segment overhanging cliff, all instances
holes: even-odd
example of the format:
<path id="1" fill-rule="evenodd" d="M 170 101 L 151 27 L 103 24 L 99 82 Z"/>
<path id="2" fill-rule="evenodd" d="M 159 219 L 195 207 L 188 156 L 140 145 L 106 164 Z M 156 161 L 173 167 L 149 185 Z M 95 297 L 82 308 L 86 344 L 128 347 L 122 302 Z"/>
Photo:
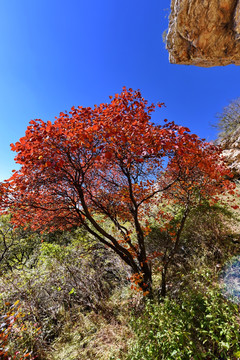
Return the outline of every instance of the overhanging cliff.
<path id="1" fill-rule="evenodd" d="M 206 67 L 233 64 L 240 65 L 240 0 L 172 0 L 171 5 L 171 13 L 169 21 L 169 28 L 167 38 L 167 48 L 169 52 L 169 58 L 171 63 L 196 65 Z"/>

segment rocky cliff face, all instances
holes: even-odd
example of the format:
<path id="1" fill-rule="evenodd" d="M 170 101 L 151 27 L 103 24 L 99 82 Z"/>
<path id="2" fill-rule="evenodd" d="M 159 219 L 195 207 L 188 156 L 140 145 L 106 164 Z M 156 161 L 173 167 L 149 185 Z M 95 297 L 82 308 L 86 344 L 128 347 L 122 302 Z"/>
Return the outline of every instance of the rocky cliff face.
<path id="1" fill-rule="evenodd" d="M 236 179 L 240 177 L 240 128 L 237 128 L 232 134 L 225 138 L 221 140 L 220 144 L 223 149 L 223 155 L 229 167 L 232 171 Z"/>
<path id="2" fill-rule="evenodd" d="M 172 0 L 171 5 L 171 13 L 169 23 L 169 29 L 167 37 L 167 48 L 169 52 L 170 63 L 198 65 L 206 67 L 233 64 L 240 65 L 240 0 Z"/>

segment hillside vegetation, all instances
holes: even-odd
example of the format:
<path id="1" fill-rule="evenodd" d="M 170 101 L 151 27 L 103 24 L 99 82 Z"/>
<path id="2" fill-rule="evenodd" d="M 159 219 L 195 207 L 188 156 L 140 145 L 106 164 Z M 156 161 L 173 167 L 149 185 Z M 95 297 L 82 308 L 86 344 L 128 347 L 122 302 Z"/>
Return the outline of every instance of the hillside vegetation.
<path id="1" fill-rule="evenodd" d="M 147 104 L 139 92 L 124 89 L 120 95 L 115 95 L 110 104 L 102 104 L 94 109 L 81 107 L 61 116 L 54 122 L 31 121 L 24 137 L 11 147 L 17 152 L 16 161 L 21 164 L 21 169 L 14 172 L 10 179 L 0 184 L 1 206 L 0 229 L 0 358 L 8 360 L 94 360 L 148 360 L 169 359 L 180 360 L 223 359 L 236 360 L 240 358 L 239 306 L 240 296 L 239 282 L 240 270 L 239 248 L 240 240 L 239 213 L 239 185 L 224 162 L 220 148 L 199 138 L 187 129 L 170 122 L 158 127 L 150 122 L 150 115 L 156 106 Z"/>
<path id="2" fill-rule="evenodd" d="M 142 299 L 142 294 L 130 289 L 128 278 L 131 274 L 112 252 L 96 243 L 90 248 L 86 240 L 87 234 L 78 229 L 67 232 L 57 232 L 53 234 L 41 234 L 22 229 L 13 230 L 7 218 L 1 217 L 1 264 L 0 301 L 2 317 L 1 334 L 5 336 L 8 323 L 8 336 L 5 347 L 9 357 L 18 359 L 29 353 L 25 358 L 52 359 L 198 359 L 237 359 L 239 350 L 239 306 L 224 296 L 223 272 L 228 260 L 239 253 L 239 235 L 236 231 L 238 222 L 229 211 L 217 206 L 211 207 L 207 206 L 196 210 L 188 220 L 183 236 L 183 243 L 176 256 L 176 261 L 171 265 L 166 299 L 159 298 L 159 289 L 154 287 L 154 298 L 150 300 Z M 147 240 L 148 248 L 161 246 L 162 235 L 154 226 Z M 160 274 L 161 260 L 154 262 L 153 275 L 156 284 Z M 3 247 L 3 234 L 7 248 Z"/>

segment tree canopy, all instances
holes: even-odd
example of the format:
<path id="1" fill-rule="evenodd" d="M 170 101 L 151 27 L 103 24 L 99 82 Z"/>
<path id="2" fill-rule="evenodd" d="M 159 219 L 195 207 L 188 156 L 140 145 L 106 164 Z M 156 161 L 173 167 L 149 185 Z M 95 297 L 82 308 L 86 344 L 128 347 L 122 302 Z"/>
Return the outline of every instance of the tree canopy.
<path id="1" fill-rule="evenodd" d="M 75 226 L 82 226 L 99 241 L 117 253 L 125 263 L 131 267 L 136 281 L 147 294 L 151 289 L 151 260 L 156 256 L 164 256 L 162 252 L 147 254 L 145 240 L 150 230 L 150 224 L 148 215 L 151 208 L 155 207 L 155 220 L 168 227 L 173 215 L 165 209 L 167 202 L 177 203 L 183 210 L 176 229 L 171 234 L 172 247 L 167 256 L 170 260 L 179 242 L 186 218 L 192 208 L 222 192 L 233 185 L 225 178 L 231 174 L 220 158 L 220 149 L 190 133 L 189 129 L 165 120 L 164 125 L 156 125 L 151 122 L 151 113 L 156 109 L 154 104 L 149 105 L 140 92 L 124 88 L 121 94 L 116 94 L 109 103 L 96 105 L 92 108 L 73 107 L 70 112 L 60 113 L 53 123 L 49 121 L 45 122 L 39 119 L 31 120 L 24 136 L 15 144 L 11 144 L 11 149 L 17 153 L 15 161 L 22 166 L 19 171 L 14 171 L 12 177 L 1 185 L 2 209 L 11 213 L 13 222 L 16 226 L 27 224 L 33 228 L 43 230 L 70 229 Z"/>

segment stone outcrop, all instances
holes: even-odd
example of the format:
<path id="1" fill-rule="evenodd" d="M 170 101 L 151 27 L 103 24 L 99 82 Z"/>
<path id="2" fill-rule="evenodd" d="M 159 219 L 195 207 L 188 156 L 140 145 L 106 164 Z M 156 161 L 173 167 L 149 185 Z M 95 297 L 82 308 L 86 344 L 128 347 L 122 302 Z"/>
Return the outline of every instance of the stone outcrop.
<path id="1" fill-rule="evenodd" d="M 169 22 L 169 26 L 167 38 L 167 48 L 169 52 L 169 58 L 171 63 L 196 65 L 206 67 L 233 64 L 240 65 L 240 0 L 172 0 L 171 5 L 171 12 Z"/>
<path id="2" fill-rule="evenodd" d="M 228 106 L 224 107 L 222 113 L 219 113 L 217 116 L 219 120 L 216 126 L 219 130 L 218 137 L 216 141 L 216 144 L 220 145 L 223 150 L 223 155 L 228 165 L 237 179 L 240 179 L 240 97 L 231 101 Z"/>
<path id="3" fill-rule="evenodd" d="M 233 173 L 236 179 L 240 177 L 240 128 L 238 127 L 239 128 L 232 133 L 232 134 L 225 138 L 220 141 L 220 144 L 223 149 L 223 155 L 225 159 Z"/>

